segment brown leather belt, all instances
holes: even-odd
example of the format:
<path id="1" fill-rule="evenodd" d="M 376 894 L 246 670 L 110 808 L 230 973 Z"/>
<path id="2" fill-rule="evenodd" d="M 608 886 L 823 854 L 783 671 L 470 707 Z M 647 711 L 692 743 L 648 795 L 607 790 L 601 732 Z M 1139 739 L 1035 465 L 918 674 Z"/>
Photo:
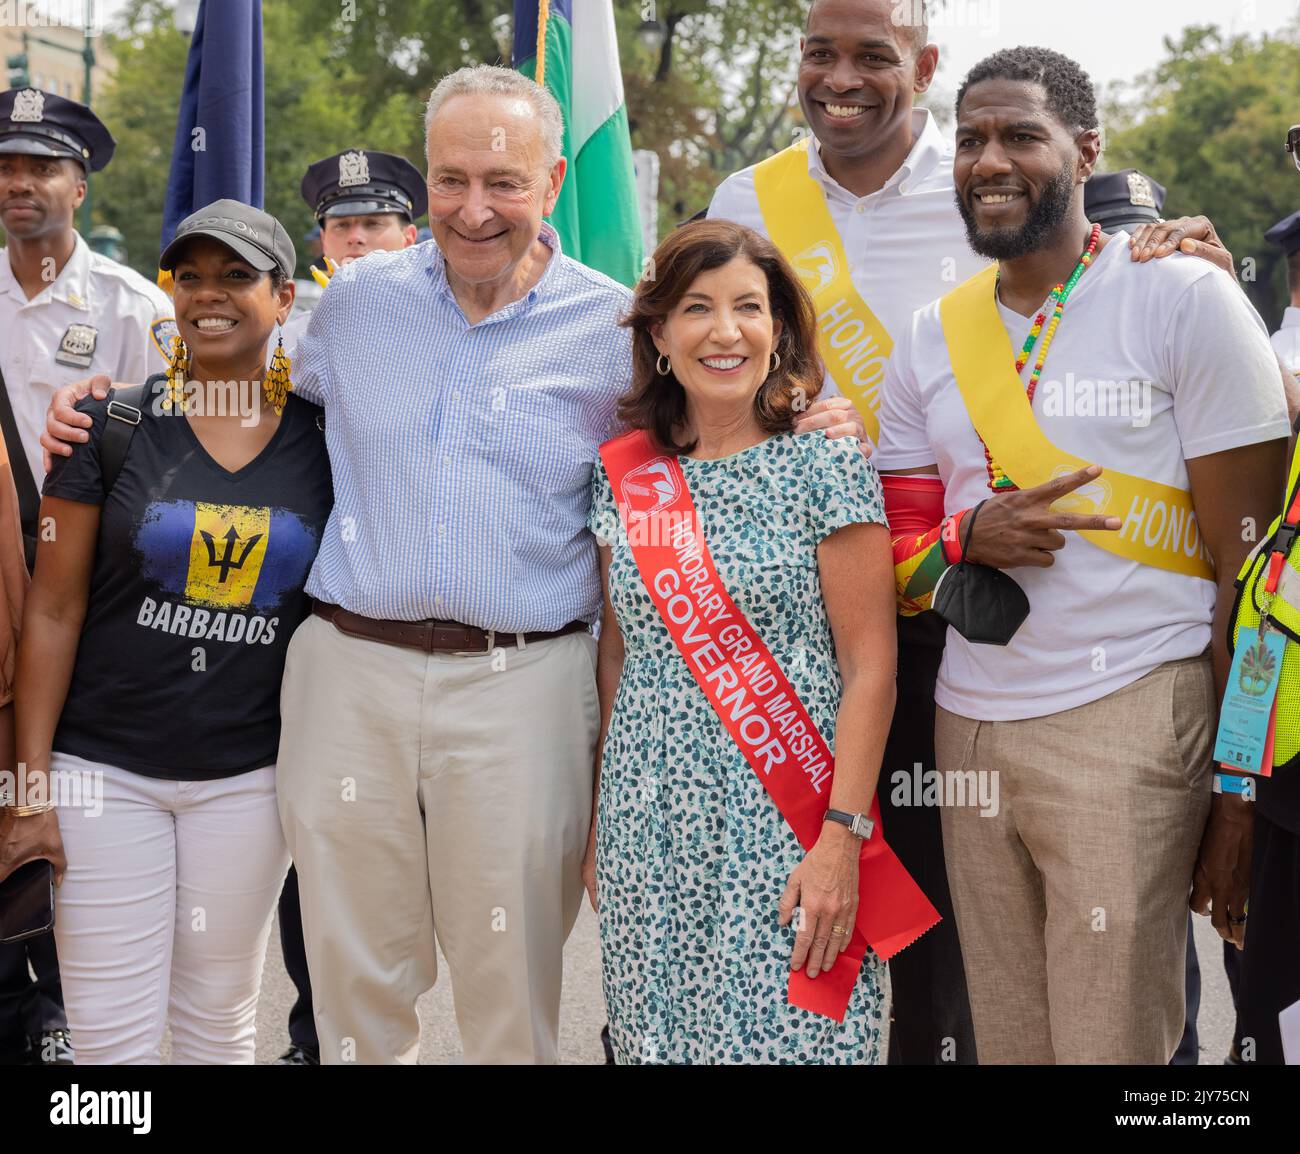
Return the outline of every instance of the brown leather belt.
<path id="1" fill-rule="evenodd" d="M 415 649 L 427 653 L 440 652 L 466 654 L 488 654 L 499 644 L 516 645 L 520 634 L 497 632 L 450 621 L 432 619 L 412 622 L 374 619 L 351 612 L 332 604 L 314 601 L 312 612 L 329 622 L 342 633 L 359 638 Z M 588 630 L 588 626 L 580 621 L 573 621 L 556 631 L 525 632 L 522 636 L 525 645 Z"/>

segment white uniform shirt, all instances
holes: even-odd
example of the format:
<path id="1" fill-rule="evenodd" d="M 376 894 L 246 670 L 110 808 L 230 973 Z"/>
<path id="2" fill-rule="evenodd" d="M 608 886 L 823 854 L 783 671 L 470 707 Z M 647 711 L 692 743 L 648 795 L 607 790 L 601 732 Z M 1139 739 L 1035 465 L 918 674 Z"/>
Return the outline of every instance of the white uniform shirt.
<path id="1" fill-rule="evenodd" d="M 903 165 L 880 190 L 860 198 L 843 188 L 824 170 L 818 147 L 808 148 L 809 175 L 822 187 L 827 205 L 849 261 L 853 285 L 896 343 L 910 322 L 914 311 L 956 287 L 990 263 L 969 249 L 964 223 L 956 206 L 953 178 L 954 145 L 944 139 L 928 109 L 913 110 L 913 147 Z M 709 207 L 708 217 L 732 220 L 768 235 L 754 186 L 753 166 L 729 176 L 718 188 Z M 828 373 L 824 396 L 839 393 Z"/>
<path id="2" fill-rule="evenodd" d="M 1281 326 L 1271 337 L 1271 343 L 1279 359 L 1291 373 L 1300 376 L 1300 308 L 1288 307 L 1285 311 Z"/>
<path id="3" fill-rule="evenodd" d="M 272 331 L 267 346 L 266 368 L 269 369 L 281 339 L 285 354 L 290 360 L 290 375 L 292 381 L 293 373 L 292 364 L 299 341 L 306 332 L 314 309 L 319 306 L 319 297 L 314 303 L 314 308 L 302 308 L 295 304 L 286 322 L 278 329 Z"/>
<path id="4" fill-rule="evenodd" d="M 268 344 L 268 368 L 282 335 L 285 354 L 292 360 L 298 343 L 306 331 L 311 318 L 312 312 L 295 308 L 282 327 L 282 332 L 274 332 Z"/>
<path id="5" fill-rule="evenodd" d="M 1075 287 L 1052 345 L 1032 405 L 1046 439 L 1078 458 L 1188 490 L 1186 460 L 1289 435 L 1285 399 L 1265 327 L 1239 288 L 1211 263 L 1178 254 L 1141 266 L 1130 260 L 1127 233 L 1116 233 Z M 1031 611 L 1008 647 L 971 644 L 950 628 L 934 699 L 952 713 L 979 720 L 1011 720 L 1048 715 L 1102 698 L 1166 662 L 1198 655 L 1208 646 L 1216 591 L 1213 583 L 1124 559 L 1069 532 L 1051 567 L 1009 570 L 1029 599 Z M 896 345 L 884 383 L 877 465 L 882 470 L 903 470 L 937 463 L 945 489 L 945 513 L 966 509 L 990 496 L 984 453 L 954 380 L 936 302 L 919 311 Z M 998 305 L 1013 348 L 1021 349 L 1033 320 Z"/>
<path id="6" fill-rule="evenodd" d="M 0 248 L 0 366 L 33 479 L 39 489 L 44 477 L 39 439 L 51 397 L 58 388 L 95 374 L 105 373 L 115 381 L 136 384 L 167 367 L 162 348 L 176 334 L 172 302 L 163 291 L 131 269 L 97 253 L 77 233 L 73 253 L 55 280 L 29 301 L 13 273 L 6 250 Z"/>

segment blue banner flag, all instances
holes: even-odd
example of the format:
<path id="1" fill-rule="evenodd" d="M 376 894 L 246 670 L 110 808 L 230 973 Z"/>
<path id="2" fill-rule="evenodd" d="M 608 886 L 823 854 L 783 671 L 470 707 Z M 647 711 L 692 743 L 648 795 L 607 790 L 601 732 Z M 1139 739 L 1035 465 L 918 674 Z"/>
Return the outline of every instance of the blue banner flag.
<path id="1" fill-rule="evenodd" d="M 261 0 L 201 0 L 187 61 L 166 194 L 160 250 L 167 248 L 179 223 L 197 209 L 221 198 L 231 198 L 258 208 L 263 207 L 264 185 L 263 53 Z"/>

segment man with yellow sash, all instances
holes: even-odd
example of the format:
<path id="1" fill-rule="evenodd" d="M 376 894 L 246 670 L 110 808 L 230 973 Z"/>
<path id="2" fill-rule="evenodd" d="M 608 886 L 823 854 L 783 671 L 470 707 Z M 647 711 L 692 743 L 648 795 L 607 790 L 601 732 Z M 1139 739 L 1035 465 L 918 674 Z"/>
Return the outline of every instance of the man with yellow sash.
<path id="1" fill-rule="evenodd" d="M 875 441 L 881 387 L 894 339 L 916 310 L 987 264 L 969 250 L 952 195 L 953 146 L 944 140 L 931 114 L 912 102 L 930 86 L 939 58 L 925 26 L 897 22 L 892 0 L 822 0 L 812 5 L 801 44 L 798 80 L 800 106 L 813 135 L 724 181 L 715 194 L 708 215 L 737 221 L 768 235 L 790 260 L 814 298 L 819 318 L 819 345 L 827 377 L 823 397 L 848 398 L 863 429 Z M 961 959 L 947 886 L 937 810 L 912 803 L 915 784 L 933 770 L 933 690 L 945 631 L 931 613 L 899 619 L 898 699 L 878 795 L 891 843 L 944 919 L 891 963 L 890 1063 L 974 1062 L 974 1042 Z M 854 420 L 845 400 L 831 399 L 821 421 Z M 907 805 L 892 804 L 896 791 Z"/>
<path id="2" fill-rule="evenodd" d="M 914 311 L 962 282 L 989 263 L 969 249 L 953 196 L 953 150 L 928 111 L 912 105 L 928 88 L 938 65 L 938 47 L 929 43 L 925 4 L 890 0 L 814 0 L 801 41 L 797 85 L 801 109 L 812 135 L 760 163 L 729 176 L 716 191 L 708 215 L 740 222 L 769 236 L 791 261 L 812 295 L 819 315 L 819 347 L 827 375 L 822 397 L 798 427 L 859 432 L 876 440 L 881 390 L 894 336 L 906 328 Z M 934 781 L 934 688 L 944 641 L 944 624 L 903 596 L 899 621 L 898 703 L 882 770 L 880 800 L 892 845 L 943 915 L 942 923 L 891 962 L 891 1063 L 974 1062 L 974 1043 L 958 941 L 947 891 L 939 817 L 928 792 Z M 1181 239 L 1186 250 L 1231 265 L 1209 222 L 1202 218 L 1157 224 L 1142 239 L 1140 260 L 1168 254 Z M 911 482 L 888 480 L 886 498 L 891 525 L 900 533 L 917 498 L 929 500 L 928 481 Z"/>
<path id="3" fill-rule="evenodd" d="M 923 571 L 951 625 L 937 686 L 936 754 L 940 776 L 991 787 L 997 811 L 943 807 L 943 836 L 981 1063 L 1166 1063 L 1185 1024 L 1183 974 L 1188 898 L 1226 934 L 1242 917 L 1242 881 L 1248 862 L 1249 806 L 1211 791 L 1215 702 L 1227 673 L 1226 632 L 1235 576 L 1257 526 L 1267 526 L 1280 487 L 1288 425 L 1282 388 L 1266 331 L 1239 288 L 1207 264 L 1178 256 L 1148 265 L 1131 261 L 1125 233 L 1107 236 L 1085 218 L 1082 189 L 1101 153 L 1092 82 L 1073 61 L 1044 49 L 1018 48 L 990 56 L 968 75 L 958 95 L 954 184 L 972 249 L 999 262 L 923 310 L 899 334 L 884 391 L 878 464 L 894 474 L 939 474 L 945 513 Z M 933 594 L 918 583 L 910 592 L 921 603 Z"/>

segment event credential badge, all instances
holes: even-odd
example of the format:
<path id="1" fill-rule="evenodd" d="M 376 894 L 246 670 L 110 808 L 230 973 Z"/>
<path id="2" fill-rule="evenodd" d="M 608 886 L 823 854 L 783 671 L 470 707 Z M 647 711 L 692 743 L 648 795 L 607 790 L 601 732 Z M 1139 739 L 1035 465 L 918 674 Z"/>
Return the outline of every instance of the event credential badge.
<path id="1" fill-rule="evenodd" d="M 1242 627 L 1239 633 L 1222 705 L 1213 758 L 1227 769 L 1270 775 L 1273 717 L 1286 637 L 1275 630 L 1267 630 L 1261 640 L 1257 629 Z"/>

